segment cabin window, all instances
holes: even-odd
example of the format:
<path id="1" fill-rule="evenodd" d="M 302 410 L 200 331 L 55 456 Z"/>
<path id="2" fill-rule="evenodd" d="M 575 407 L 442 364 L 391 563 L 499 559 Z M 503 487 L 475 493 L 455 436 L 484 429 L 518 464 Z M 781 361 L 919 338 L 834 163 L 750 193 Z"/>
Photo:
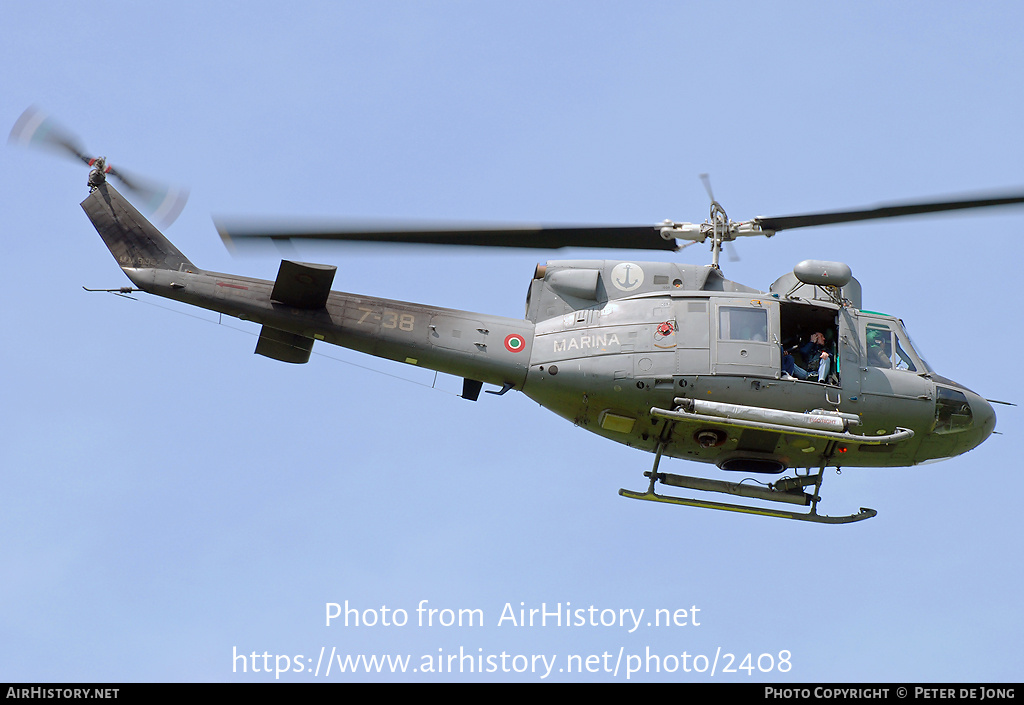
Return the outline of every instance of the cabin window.
<path id="1" fill-rule="evenodd" d="M 768 321 L 766 309 L 754 308 L 722 307 L 719 311 L 719 338 L 723 340 L 741 340 L 763 342 L 768 341 Z"/>

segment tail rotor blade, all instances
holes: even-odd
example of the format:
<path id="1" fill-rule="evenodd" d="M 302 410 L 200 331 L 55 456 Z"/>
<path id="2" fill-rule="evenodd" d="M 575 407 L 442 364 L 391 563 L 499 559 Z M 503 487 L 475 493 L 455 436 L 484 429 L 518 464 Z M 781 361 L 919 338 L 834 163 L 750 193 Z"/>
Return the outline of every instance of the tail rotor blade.
<path id="1" fill-rule="evenodd" d="M 86 155 L 83 148 L 72 134 L 63 128 L 51 117 L 32 105 L 20 116 L 13 127 L 8 139 L 9 143 L 14 143 L 37 147 L 54 149 L 73 157 L 89 165 L 93 158 Z"/>
<path id="2" fill-rule="evenodd" d="M 82 162 L 94 169 L 89 183 L 100 183 L 107 174 L 116 177 L 138 200 L 138 205 L 151 214 L 161 226 L 166 227 L 173 223 L 186 204 L 188 195 L 187 189 L 162 184 L 130 174 L 123 169 L 108 168 L 104 158 L 90 156 L 76 137 L 47 114 L 35 106 L 30 106 L 17 120 L 10 133 L 8 142 L 12 143 L 53 150 Z"/>
<path id="3" fill-rule="evenodd" d="M 137 197 L 140 206 L 151 214 L 164 227 L 168 226 L 173 223 L 186 205 L 188 197 L 188 190 L 182 187 L 171 186 L 151 181 L 126 172 L 122 169 L 111 168 L 109 174 L 119 179 L 121 183 Z"/>

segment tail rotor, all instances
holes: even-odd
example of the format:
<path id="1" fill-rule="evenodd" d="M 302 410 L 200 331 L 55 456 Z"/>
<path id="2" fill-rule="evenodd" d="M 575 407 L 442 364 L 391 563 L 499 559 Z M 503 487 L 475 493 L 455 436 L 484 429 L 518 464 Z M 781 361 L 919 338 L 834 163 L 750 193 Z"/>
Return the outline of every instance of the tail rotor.
<path id="1" fill-rule="evenodd" d="M 26 109 L 16 122 L 9 136 L 8 142 L 54 151 L 83 163 L 90 167 L 88 182 L 90 189 L 94 189 L 104 181 L 108 175 L 117 178 L 125 188 L 133 193 L 140 206 L 151 214 L 164 227 L 169 226 L 179 215 L 187 202 L 188 194 L 187 189 L 165 185 L 134 175 L 120 168 L 116 169 L 108 164 L 106 158 L 90 156 L 76 137 L 44 112 L 33 106 Z"/>

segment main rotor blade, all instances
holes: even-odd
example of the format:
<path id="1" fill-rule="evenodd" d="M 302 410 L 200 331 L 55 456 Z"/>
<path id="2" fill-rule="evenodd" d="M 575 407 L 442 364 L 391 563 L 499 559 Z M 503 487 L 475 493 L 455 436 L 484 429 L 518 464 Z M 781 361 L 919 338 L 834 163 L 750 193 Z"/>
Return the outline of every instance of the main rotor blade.
<path id="1" fill-rule="evenodd" d="M 660 233 L 660 228 L 649 226 L 541 226 L 473 227 L 437 225 L 428 227 L 414 226 L 407 229 L 360 227 L 342 228 L 276 229 L 219 221 L 216 228 L 227 245 L 249 243 L 261 240 L 285 241 L 300 240 L 385 243 L 552 249 L 571 247 L 676 251 L 678 247 L 674 239 L 665 240 Z"/>
<path id="2" fill-rule="evenodd" d="M 757 217 L 752 220 L 765 230 L 778 231 L 787 229 L 877 219 L 969 209 L 1019 204 L 1024 204 L 1024 194 L 1015 194 L 992 195 L 961 200 L 941 201 L 883 205 L 867 209 L 816 213 L 776 217 Z"/>

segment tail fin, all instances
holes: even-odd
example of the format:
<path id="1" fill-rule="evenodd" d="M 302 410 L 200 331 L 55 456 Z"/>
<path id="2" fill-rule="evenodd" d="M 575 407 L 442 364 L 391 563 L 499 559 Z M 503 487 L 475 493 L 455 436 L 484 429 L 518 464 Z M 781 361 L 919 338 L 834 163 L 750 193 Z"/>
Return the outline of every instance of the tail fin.
<path id="1" fill-rule="evenodd" d="M 186 270 L 199 271 L 171 242 L 112 186 L 105 181 L 97 185 L 81 205 L 108 248 L 122 269 L 158 269 L 178 271 Z"/>

